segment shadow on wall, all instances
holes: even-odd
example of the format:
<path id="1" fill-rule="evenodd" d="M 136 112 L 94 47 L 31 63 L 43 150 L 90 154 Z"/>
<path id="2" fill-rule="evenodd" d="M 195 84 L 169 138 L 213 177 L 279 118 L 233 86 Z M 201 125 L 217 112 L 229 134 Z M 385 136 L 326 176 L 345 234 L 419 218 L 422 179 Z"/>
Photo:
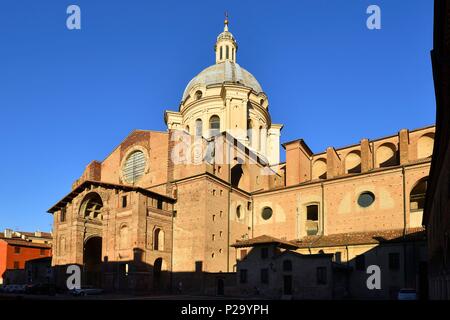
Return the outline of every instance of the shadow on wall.
<path id="1" fill-rule="evenodd" d="M 153 264 L 143 263 L 143 251 L 140 249 L 134 249 L 134 260 L 118 261 L 109 261 L 106 257 L 101 261 L 95 264 L 87 261 L 84 265 L 80 265 L 81 273 L 81 285 L 91 287 L 101 288 L 108 292 L 118 292 L 139 295 L 176 294 L 219 295 L 233 295 L 232 291 L 235 286 L 236 278 L 235 273 L 208 273 L 202 271 L 203 262 L 199 261 L 195 262 L 196 268 L 196 272 L 179 272 L 173 273 L 165 269 L 165 264 L 162 258 L 157 258 Z M 59 265 L 54 267 L 54 280 L 56 287 L 63 290 L 67 289 L 66 282 L 69 276 L 66 272 L 68 265 Z"/>

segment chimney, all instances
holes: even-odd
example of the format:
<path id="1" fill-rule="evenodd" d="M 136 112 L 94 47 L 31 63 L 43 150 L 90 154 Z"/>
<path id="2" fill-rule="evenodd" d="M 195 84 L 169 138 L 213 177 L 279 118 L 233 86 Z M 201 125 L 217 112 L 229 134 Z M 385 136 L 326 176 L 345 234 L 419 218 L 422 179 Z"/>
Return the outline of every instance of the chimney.
<path id="1" fill-rule="evenodd" d="M 9 229 L 5 229 L 4 232 L 4 237 L 7 238 L 12 238 L 13 232 L 13 230 Z"/>
<path id="2" fill-rule="evenodd" d="M 327 178 L 333 178 L 338 176 L 340 172 L 341 166 L 341 160 L 335 149 L 332 147 L 328 147 L 327 150 Z"/>
<path id="3" fill-rule="evenodd" d="M 286 151 L 286 185 L 289 186 L 298 184 L 307 181 L 311 179 L 311 169 L 310 171 L 311 160 L 310 159 L 313 153 L 302 139 L 291 141 L 283 144 L 283 146 Z"/>
<path id="4" fill-rule="evenodd" d="M 409 146 L 409 131 L 406 129 L 401 129 L 398 134 L 399 138 L 399 146 L 400 164 L 407 164 L 409 160 L 409 156 L 408 152 Z"/>

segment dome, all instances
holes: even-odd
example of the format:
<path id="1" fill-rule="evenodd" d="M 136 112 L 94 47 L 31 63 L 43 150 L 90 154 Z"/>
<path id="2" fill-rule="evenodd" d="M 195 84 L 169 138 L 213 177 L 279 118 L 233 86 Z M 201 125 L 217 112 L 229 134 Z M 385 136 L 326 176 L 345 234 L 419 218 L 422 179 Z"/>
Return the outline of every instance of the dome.
<path id="1" fill-rule="evenodd" d="M 259 83 L 253 75 L 233 61 L 225 60 L 224 62 L 220 62 L 205 69 L 201 72 L 189 82 L 183 94 L 182 101 L 186 99 L 191 89 L 197 85 L 207 86 L 210 85 L 228 83 L 238 84 L 249 87 L 258 93 L 264 92 L 263 91 Z"/>

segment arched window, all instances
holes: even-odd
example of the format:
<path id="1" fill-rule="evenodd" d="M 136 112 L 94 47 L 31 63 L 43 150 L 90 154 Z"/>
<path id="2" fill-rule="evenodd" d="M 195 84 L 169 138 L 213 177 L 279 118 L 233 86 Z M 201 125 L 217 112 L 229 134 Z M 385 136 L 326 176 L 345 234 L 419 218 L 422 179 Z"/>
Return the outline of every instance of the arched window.
<path id="1" fill-rule="evenodd" d="M 146 159 L 143 151 L 137 150 L 129 154 L 124 164 L 123 169 L 123 177 L 126 182 L 130 183 L 134 183 L 138 181 L 144 174 L 146 166 Z"/>
<path id="2" fill-rule="evenodd" d="M 359 151 L 351 151 L 345 158 L 345 173 L 360 173 L 361 171 L 361 157 Z"/>
<path id="3" fill-rule="evenodd" d="M 223 58 L 223 48 L 221 45 L 220 50 L 220 60 L 224 59 Z"/>
<path id="4" fill-rule="evenodd" d="M 318 234 L 319 228 L 319 205 L 317 204 L 306 205 L 306 224 L 305 222 L 306 231 L 307 235 L 314 235 Z"/>
<path id="5" fill-rule="evenodd" d="M 219 134 L 220 132 L 220 118 L 216 115 L 212 115 L 209 121 L 210 136 L 214 136 Z"/>
<path id="6" fill-rule="evenodd" d="M 85 196 L 82 203 L 80 207 L 80 213 L 82 217 L 90 219 L 101 219 L 101 210 L 103 206 L 102 200 L 98 193 L 94 192 L 92 192 Z"/>
<path id="7" fill-rule="evenodd" d="M 236 209 L 236 216 L 238 220 L 244 217 L 243 216 L 242 210 L 243 212 L 241 205 L 238 205 Z"/>
<path id="8" fill-rule="evenodd" d="M 226 59 L 229 59 L 229 46 L 226 46 Z"/>
<path id="9" fill-rule="evenodd" d="M 418 159 L 428 158 L 432 155 L 434 142 L 434 134 L 432 133 L 428 133 L 419 138 L 417 144 L 417 155 Z"/>
<path id="10" fill-rule="evenodd" d="M 321 159 L 316 160 L 313 165 L 312 172 L 312 179 L 326 179 L 327 177 L 327 164 L 325 159 L 321 158 Z"/>
<path id="11" fill-rule="evenodd" d="M 410 210 L 411 212 L 416 211 L 423 211 L 424 208 L 425 198 L 427 187 L 427 177 L 420 179 L 415 185 L 411 191 L 410 196 Z"/>
<path id="12" fill-rule="evenodd" d="M 376 159 L 378 167 L 383 168 L 381 167 L 386 167 L 398 165 L 398 153 L 396 147 L 393 143 L 385 143 L 378 147 L 378 148 L 376 152 Z"/>
<path id="13" fill-rule="evenodd" d="M 163 251 L 164 249 L 164 232 L 162 229 L 158 228 L 157 227 L 154 231 L 154 237 L 153 248 L 154 250 Z"/>
<path id="14" fill-rule="evenodd" d="M 195 93 L 195 97 L 197 101 L 198 100 L 202 98 L 202 92 L 201 90 L 197 90 Z"/>
<path id="15" fill-rule="evenodd" d="M 247 126 L 247 133 L 249 144 L 249 146 L 253 146 L 253 137 L 252 130 L 253 132 L 252 124 L 252 120 L 250 119 L 248 119 Z"/>
<path id="16" fill-rule="evenodd" d="M 129 232 L 128 226 L 125 224 L 121 226 L 119 232 L 119 249 L 128 249 L 130 245 Z"/>
<path id="17" fill-rule="evenodd" d="M 195 136 L 200 137 L 202 136 L 202 121 L 201 119 L 197 119 L 195 122 Z"/>
<path id="18" fill-rule="evenodd" d="M 188 133 L 190 133 L 190 128 L 188 124 L 185 128 L 185 131 Z"/>

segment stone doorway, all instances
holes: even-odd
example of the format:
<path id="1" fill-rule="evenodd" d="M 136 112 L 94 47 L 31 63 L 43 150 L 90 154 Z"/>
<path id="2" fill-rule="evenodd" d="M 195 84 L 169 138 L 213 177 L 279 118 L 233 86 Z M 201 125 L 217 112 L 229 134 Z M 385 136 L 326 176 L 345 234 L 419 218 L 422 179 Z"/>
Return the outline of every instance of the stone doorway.
<path id="1" fill-rule="evenodd" d="M 98 236 L 94 236 L 86 240 L 84 245 L 83 256 L 83 268 L 84 266 L 83 275 L 83 284 L 88 286 L 101 287 L 101 278 L 102 256 L 102 238 Z"/>

